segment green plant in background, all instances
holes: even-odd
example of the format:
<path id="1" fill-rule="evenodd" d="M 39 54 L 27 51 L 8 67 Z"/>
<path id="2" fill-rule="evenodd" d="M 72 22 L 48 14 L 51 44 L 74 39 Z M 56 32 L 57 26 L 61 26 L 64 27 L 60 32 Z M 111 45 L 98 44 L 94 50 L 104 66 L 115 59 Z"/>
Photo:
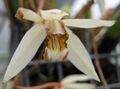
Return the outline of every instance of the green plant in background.
<path id="1" fill-rule="evenodd" d="M 115 23 L 111 28 L 109 28 L 106 35 L 109 37 L 116 38 L 116 37 L 120 37 L 120 10 L 118 10 L 117 12 L 116 10 L 115 16 L 114 14 L 113 19 L 117 20 L 116 21 L 116 25 Z"/>
<path id="2" fill-rule="evenodd" d="M 66 18 L 70 18 L 70 13 L 71 9 L 70 4 L 69 6 L 66 2 L 61 8 L 61 10 L 69 14 L 67 17 L 63 17 Z"/>

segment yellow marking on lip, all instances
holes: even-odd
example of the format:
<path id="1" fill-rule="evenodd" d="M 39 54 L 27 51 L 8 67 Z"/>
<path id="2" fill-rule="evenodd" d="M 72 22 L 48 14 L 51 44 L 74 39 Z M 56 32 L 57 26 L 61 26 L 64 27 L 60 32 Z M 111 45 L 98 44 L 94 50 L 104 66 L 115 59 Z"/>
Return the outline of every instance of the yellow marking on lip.
<path id="1" fill-rule="evenodd" d="M 47 44 L 48 48 L 49 48 L 55 51 L 60 51 L 60 45 L 58 37 L 55 35 L 50 35 L 52 36 L 48 36 L 48 46 Z"/>
<path id="2" fill-rule="evenodd" d="M 60 51 L 60 45 L 59 40 L 57 36 L 56 35 L 53 39 L 53 47 L 55 51 Z"/>
<path id="3" fill-rule="evenodd" d="M 48 35 L 47 39 L 48 39 L 47 47 L 52 50 L 60 52 L 58 51 L 60 51 L 64 49 L 65 48 L 67 48 L 66 41 L 68 37 L 69 36 L 63 35 L 54 35 L 50 34 L 52 35 Z"/>

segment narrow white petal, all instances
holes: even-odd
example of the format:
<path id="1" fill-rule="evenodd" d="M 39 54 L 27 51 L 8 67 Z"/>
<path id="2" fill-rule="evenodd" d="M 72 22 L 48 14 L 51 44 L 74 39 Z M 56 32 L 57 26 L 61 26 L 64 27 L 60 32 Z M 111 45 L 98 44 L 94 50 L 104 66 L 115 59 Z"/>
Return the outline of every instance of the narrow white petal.
<path id="1" fill-rule="evenodd" d="M 89 55 L 87 51 L 78 37 L 68 29 L 66 29 L 69 35 L 68 42 L 68 47 L 69 53 L 68 54 L 68 58 L 72 63 L 73 65 L 84 73 L 88 76 L 98 81 L 99 81 L 99 79 L 96 73 L 93 65 Z"/>
<path id="2" fill-rule="evenodd" d="M 40 12 L 41 16 L 45 19 L 58 19 L 59 20 L 63 18 L 63 17 L 68 15 L 68 13 L 62 11 L 57 9 L 53 9 L 51 10 L 40 10 Z"/>
<path id="3" fill-rule="evenodd" d="M 38 23 L 40 23 L 44 20 L 40 17 L 41 16 L 31 10 L 23 8 L 19 8 L 17 11 L 16 16 L 18 19 L 23 20 L 23 19 L 31 21 Z"/>
<path id="4" fill-rule="evenodd" d="M 61 80 L 62 84 L 66 85 L 64 84 L 68 84 L 78 81 L 85 81 L 93 79 L 85 75 L 81 74 L 82 75 L 78 74 L 74 74 L 76 75 L 72 75 L 65 77 L 62 81 Z"/>
<path id="5" fill-rule="evenodd" d="M 83 83 L 79 84 L 81 83 L 71 83 L 73 84 L 68 84 L 64 86 L 65 88 L 66 89 L 96 89 L 96 88 L 95 84 Z"/>
<path id="6" fill-rule="evenodd" d="M 3 80 L 3 82 L 5 82 L 12 78 L 13 77 L 18 73 L 29 63 L 36 53 L 39 47 L 42 43 L 44 40 L 46 36 L 46 31 L 44 25 L 36 24 L 25 34 L 25 35 L 21 41 L 14 54 L 10 62 L 10 64 L 9 64 Z"/>
<path id="7" fill-rule="evenodd" d="M 104 20 L 90 19 L 64 19 L 66 20 L 62 20 L 66 26 L 76 27 L 81 28 L 92 28 L 101 27 L 108 26 L 108 27 L 113 25 L 115 22 L 116 21 L 108 21 Z"/>

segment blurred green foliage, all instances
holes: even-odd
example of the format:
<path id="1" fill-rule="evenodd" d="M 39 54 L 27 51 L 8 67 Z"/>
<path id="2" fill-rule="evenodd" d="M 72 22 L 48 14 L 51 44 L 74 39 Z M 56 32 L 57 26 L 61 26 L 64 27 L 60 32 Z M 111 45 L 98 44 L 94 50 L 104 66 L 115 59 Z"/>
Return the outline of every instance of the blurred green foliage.
<path id="1" fill-rule="evenodd" d="M 69 15 L 64 17 L 64 19 L 70 18 L 70 16 L 71 8 L 69 4 L 65 3 L 61 8 L 61 10 L 69 14 Z"/>
<path id="2" fill-rule="evenodd" d="M 16 12 L 18 8 L 19 4 L 18 0 L 12 0 L 12 2 L 11 0 L 14 12 Z"/>
<path id="3" fill-rule="evenodd" d="M 112 27 L 108 28 L 107 34 L 105 34 L 109 37 L 116 38 L 116 37 L 120 37 L 120 10 L 116 11 L 116 12 L 113 17 L 112 19 L 116 21 L 116 22 Z"/>

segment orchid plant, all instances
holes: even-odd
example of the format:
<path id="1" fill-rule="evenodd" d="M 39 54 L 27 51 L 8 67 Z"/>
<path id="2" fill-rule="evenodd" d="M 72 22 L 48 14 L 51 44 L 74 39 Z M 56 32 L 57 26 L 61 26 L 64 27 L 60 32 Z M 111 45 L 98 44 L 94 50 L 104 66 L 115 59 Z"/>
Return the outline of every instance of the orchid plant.
<path id="1" fill-rule="evenodd" d="M 67 26 L 73 27 L 84 28 L 93 28 L 105 26 L 111 26 L 113 25 L 115 21 L 96 20 L 86 19 L 62 19 L 63 17 L 68 15 L 68 14 L 62 11 L 57 9 L 47 10 L 40 10 L 40 13 L 38 14 L 28 9 L 23 8 L 19 8 L 16 14 L 16 17 L 21 20 L 25 19 L 26 20 L 33 21 L 34 23 L 34 25 L 27 31 L 16 50 L 9 64 L 3 80 L 5 82 L 12 78 L 17 74 L 23 69 L 24 69 L 26 65 L 30 62 L 45 39 L 47 39 L 47 44 L 44 50 L 43 59 L 53 61 L 62 61 L 65 59 L 69 59 L 73 65 L 84 73 L 88 76 L 98 81 L 99 81 L 99 79 L 96 73 L 93 65 L 89 55 L 87 51 L 84 46 L 80 40 Z"/>

